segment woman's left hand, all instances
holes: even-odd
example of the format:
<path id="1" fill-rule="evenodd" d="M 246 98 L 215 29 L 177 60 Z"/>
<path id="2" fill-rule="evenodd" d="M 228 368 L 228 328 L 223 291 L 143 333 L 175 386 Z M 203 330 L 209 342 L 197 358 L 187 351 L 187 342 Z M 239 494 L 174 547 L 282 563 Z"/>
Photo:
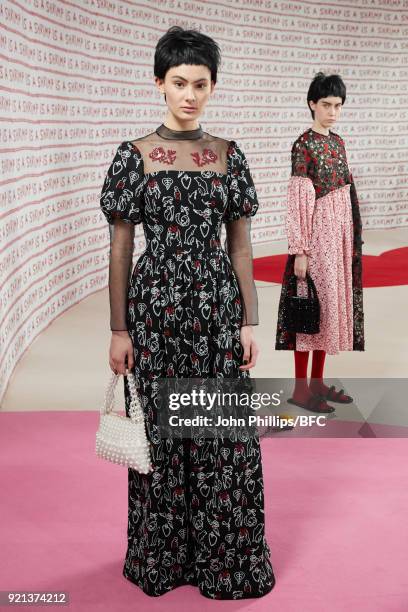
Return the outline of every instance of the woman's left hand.
<path id="1" fill-rule="evenodd" d="M 248 370 L 254 367 L 256 363 L 259 351 L 258 346 L 255 340 L 254 335 L 253 329 L 252 325 L 241 326 L 240 334 L 240 338 L 241 344 L 244 350 L 243 357 L 243 365 L 239 366 L 239 370 Z"/>

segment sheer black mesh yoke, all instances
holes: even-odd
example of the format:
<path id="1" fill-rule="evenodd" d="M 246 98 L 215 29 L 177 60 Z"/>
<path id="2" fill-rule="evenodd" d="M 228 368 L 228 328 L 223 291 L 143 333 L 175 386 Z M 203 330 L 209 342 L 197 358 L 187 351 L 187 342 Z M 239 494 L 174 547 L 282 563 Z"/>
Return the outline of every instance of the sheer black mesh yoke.
<path id="1" fill-rule="evenodd" d="M 132 271 L 135 225 L 142 222 L 148 251 L 160 258 L 164 253 L 189 252 L 193 254 L 205 253 L 220 247 L 221 225 L 225 224 L 226 233 L 225 248 L 238 284 L 241 310 L 241 325 L 258 325 L 258 309 L 256 288 L 253 277 L 253 259 L 251 241 L 251 218 L 258 209 L 257 195 L 245 155 L 235 141 L 228 141 L 198 130 L 194 130 L 179 138 L 175 132 L 160 125 L 161 129 L 136 140 L 121 142 L 105 177 L 100 200 L 101 208 L 109 224 L 110 234 L 109 288 L 110 304 L 110 326 L 112 331 L 129 329 L 128 289 Z"/>
<path id="2" fill-rule="evenodd" d="M 139 149 L 142 156 L 145 174 L 167 170 L 187 172 L 193 172 L 198 175 L 200 171 L 206 171 L 227 174 L 227 163 L 228 141 L 212 136 L 205 131 L 200 139 L 185 139 L 177 140 L 173 138 L 163 138 L 156 131 L 131 142 Z"/>

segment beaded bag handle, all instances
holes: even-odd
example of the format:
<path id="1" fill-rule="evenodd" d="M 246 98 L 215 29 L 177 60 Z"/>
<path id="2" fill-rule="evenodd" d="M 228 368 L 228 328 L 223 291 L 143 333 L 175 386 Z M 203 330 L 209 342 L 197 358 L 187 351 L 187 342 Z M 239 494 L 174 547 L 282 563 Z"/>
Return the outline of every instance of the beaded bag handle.
<path id="1" fill-rule="evenodd" d="M 127 379 L 131 399 L 130 403 L 129 412 L 130 419 L 135 423 L 144 423 L 144 414 L 139 399 L 134 374 L 127 370 L 125 375 Z M 107 387 L 103 404 L 101 408 L 101 413 L 102 415 L 111 413 L 113 410 L 115 397 L 114 396 L 116 385 L 120 375 L 112 372 L 111 378 Z"/>
<path id="2" fill-rule="evenodd" d="M 305 279 L 298 279 L 301 280 L 306 280 L 308 288 L 308 293 L 307 297 L 310 301 L 311 298 L 316 299 L 318 298 L 316 287 L 314 282 L 308 271 L 306 275 Z M 290 277 L 289 283 L 294 292 L 294 297 L 298 297 L 297 294 L 297 283 L 298 277 L 294 274 Z"/>

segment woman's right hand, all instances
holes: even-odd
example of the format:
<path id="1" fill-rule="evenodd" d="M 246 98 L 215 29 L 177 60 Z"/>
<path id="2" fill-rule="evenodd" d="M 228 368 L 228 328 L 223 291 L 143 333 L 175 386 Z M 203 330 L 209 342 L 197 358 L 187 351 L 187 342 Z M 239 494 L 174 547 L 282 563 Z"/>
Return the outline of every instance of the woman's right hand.
<path id="1" fill-rule="evenodd" d="M 297 277 L 301 279 L 305 279 L 308 265 L 308 256 L 304 253 L 302 254 L 298 254 L 295 256 L 294 269 L 294 273 Z"/>
<path id="2" fill-rule="evenodd" d="M 109 363 L 111 370 L 117 374 L 126 374 L 126 370 L 132 370 L 134 366 L 134 361 L 133 344 L 128 331 L 112 331 L 111 341 L 109 355 Z"/>

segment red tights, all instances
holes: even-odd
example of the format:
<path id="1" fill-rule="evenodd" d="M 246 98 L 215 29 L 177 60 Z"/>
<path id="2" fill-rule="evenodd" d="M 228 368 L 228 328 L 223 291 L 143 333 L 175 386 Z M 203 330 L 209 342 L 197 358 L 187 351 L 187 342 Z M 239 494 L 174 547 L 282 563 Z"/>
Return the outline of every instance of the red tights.
<path id="1" fill-rule="evenodd" d="M 324 350 L 314 350 L 313 353 L 310 387 L 307 382 L 307 370 L 309 355 L 309 351 L 300 351 L 294 350 L 295 364 L 295 374 L 296 380 L 293 395 L 293 399 L 300 402 L 306 402 L 311 395 L 319 393 L 327 393 L 329 388 L 323 382 L 323 375 L 326 353 Z"/>

